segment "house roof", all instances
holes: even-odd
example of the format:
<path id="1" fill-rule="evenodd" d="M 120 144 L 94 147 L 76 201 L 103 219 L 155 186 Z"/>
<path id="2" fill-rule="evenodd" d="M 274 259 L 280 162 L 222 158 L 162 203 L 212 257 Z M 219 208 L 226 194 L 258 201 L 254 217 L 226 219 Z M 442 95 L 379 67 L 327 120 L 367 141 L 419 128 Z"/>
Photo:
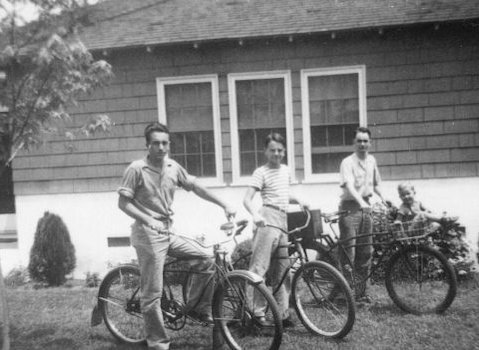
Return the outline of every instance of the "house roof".
<path id="1" fill-rule="evenodd" d="M 479 0 L 106 0 L 90 7 L 88 14 L 90 25 L 85 28 L 82 37 L 88 48 L 92 50 L 208 41 L 233 39 L 271 37 L 369 28 L 463 20 L 479 18 Z"/>

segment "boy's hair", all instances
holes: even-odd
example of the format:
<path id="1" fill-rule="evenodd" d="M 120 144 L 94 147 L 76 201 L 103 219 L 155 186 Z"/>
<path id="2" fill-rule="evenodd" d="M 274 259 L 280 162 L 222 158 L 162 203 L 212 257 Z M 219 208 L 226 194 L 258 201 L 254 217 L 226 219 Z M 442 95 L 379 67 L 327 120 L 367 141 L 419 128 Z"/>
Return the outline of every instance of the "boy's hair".
<path id="1" fill-rule="evenodd" d="M 415 192 L 415 189 L 413 185 L 408 181 L 406 182 L 400 183 L 397 188 L 398 192 L 400 193 L 404 191 L 405 190 L 409 189 Z"/>
<path id="2" fill-rule="evenodd" d="M 271 133 L 265 138 L 264 147 L 266 149 L 271 141 L 274 141 L 279 143 L 282 144 L 285 149 L 286 149 L 285 139 L 284 138 L 281 134 L 274 132 L 272 133 Z"/>
<path id="3" fill-rule="evenodd" d="M 154 122 L 146 126 L 144 133 L 147 145 L 149 144 L 150 140 L 151 133 L 156 132 L 162 132 L 168 134 L 170 133 L 168 128 L 165 125 L 158 122 Z"/>
<path id="4" fill-rule="evenodd" d="M 356 137 L 358 133 L 367 133 L 370 138 L 372 137 L 371 135 L 371 131 L 366 127 L 358 127 L 355 132 L 354 134 L 354 138 Z"/>

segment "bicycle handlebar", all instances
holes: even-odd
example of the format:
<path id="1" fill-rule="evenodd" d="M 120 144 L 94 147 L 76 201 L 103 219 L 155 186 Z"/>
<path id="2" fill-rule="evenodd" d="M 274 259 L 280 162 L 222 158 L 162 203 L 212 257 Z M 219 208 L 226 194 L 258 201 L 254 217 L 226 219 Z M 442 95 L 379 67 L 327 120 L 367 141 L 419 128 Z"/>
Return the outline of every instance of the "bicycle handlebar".
<path id="1" fill-rule="evenodd" d="M 220 230 L 224 231 L 229 239 L 223 240 L 225 241 L 216 242 L 212 244 L 206 245 L 194 238 L 184 235 L 176 233 L 168 232 L 168 234 L 175 235 L 184 238 L 188 240 L 195 241 L 199 245 L 204 248 L 209 248 L 226 243 L 232 240 L 236 241 L 236 236 L 240 235 L 243 230 L 245 229 L 248 224 L 248 220 L 244 219 L 236 222 L 230 221 L 220 226 Z M 161 234 L 165 231 L 156 230 Z"/>

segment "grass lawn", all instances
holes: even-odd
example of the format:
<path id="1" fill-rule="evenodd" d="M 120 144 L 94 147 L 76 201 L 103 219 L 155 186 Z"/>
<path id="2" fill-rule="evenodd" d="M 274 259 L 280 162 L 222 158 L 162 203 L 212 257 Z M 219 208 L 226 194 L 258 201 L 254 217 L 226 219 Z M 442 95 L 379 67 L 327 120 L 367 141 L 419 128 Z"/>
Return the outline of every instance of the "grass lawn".
<path id="1" fill-rule="evenodd" d="M 373 286 L 371 294 L 375 300 L 372 304 L 358 308 L 356 322 L 351 333 L 342 341 L 334 341 L 310 335 L 297 320 L 297 326 L 284 334 L 281 349 L 287 350 L 366 349 L 456 349 L 454 350 L 479 348 L 479 288 L 468 288 L 460 285 L 456 299 L 444 315 L 415 316 L 403 313 L 393 305 L 387 294 L 384 286 Z M 90 316 L 95 300 L 97 290 L 77 286 L 70 288 L 53 288 L 36 290 L 19 288 L 8 290 L 8 299 L 10 318 L 10 326 L 11 348 L 15 350 L 54 349 L 93 349 L 112 350 L 141 349 L 120 344 L 109 334 L 103 323 L 95 328 L 90 327 Z M 211 328 L 190 325 L 177 332 L 171 332 L 172 344 L 171 349 L 193 350 L 194 349 L 211 349 Z"/>

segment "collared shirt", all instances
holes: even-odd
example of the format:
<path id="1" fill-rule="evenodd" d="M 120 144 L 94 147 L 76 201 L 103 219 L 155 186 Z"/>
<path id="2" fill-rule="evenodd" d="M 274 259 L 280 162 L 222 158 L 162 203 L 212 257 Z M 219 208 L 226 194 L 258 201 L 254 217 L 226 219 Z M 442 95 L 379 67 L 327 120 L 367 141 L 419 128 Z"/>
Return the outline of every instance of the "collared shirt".
<path id="1" fill-rule="evenodd" d="M 289 202 L 289 193 L 290 175 L 288 166 L 281 164 L 279 168 L 271 168 L 266 165 L 261 166 L 254 171 L 251 179 L 250 186 L 255 188 L 260 191 L 262 199 L 264 205 L 269 205 L 277 207 L 283 210 L 287 210 Z"/>
<path id="2" fill-rule="evenodd" d="M 380 183 L 381 179 L 377 166 L 375 158 L 371 155 L 367 154 L 366 159 L 362 160 L 354 153 L 342 160 L 340 168 L 340 186 L 342 189 L 341 201 L 352 200 L 355 198 L 351 195 L 346 187 L 346 183 L 352 183 L 359 195 L 363 197 L 370 197 L 373 193 L 375 185 L 376 186 Z"/>
<path id="3" fill-rule="evenodd" d="M 133 200 L 137 207 L 145 213 L 157 219 L 167 219 L 173 214 L 171 207 L 174 198 L 174 194 L 177 187 L 181 187 L 188 191 L 193 188 L 196 177 L 189 175 L 185 169 L 175 161 L 165 156 L 163 167 L 161 169 L 152 165 L 147 158 L 142 159 L 132 162 L 127 168 L 124 173 L 121 185 L 116 191 L 121 195 L 129 198 Z"/>

